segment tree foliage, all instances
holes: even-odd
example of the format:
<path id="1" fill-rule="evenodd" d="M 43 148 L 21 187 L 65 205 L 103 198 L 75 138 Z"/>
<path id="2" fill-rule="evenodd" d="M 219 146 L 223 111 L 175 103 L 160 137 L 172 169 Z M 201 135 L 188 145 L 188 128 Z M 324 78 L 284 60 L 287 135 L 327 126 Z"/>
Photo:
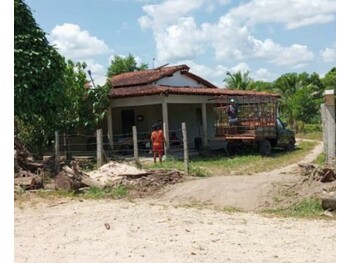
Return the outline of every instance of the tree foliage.
<path id="1" fill-rule="evenodd" d="M 228 72 L 226 73 L 227 77 L 224 80 L 225 83 L 226 81 L 226 87 L 229 89 L 233 89 L 248 90 L 252 80 L 249 76 L 250 72 L 248 71 L 243 72 L 241 71 L 237 71 L 239 72 L 232 73 Z"/>
<path id="2" fill-rule="evenodd" d="M 323 95 L 324 87 L 317 73 L 309 74 L 305 72 L 300 74 L 294 73 L 288 73 L 281 76 L 274 82 L 273 86 L 276 92 L 277 92 L 281 95 L 280 104 L 280 112 L 284 120 L 296 130 L 298 131 L 297 123 L 320 123 L 320 114 L 319 110 Z"/>
<path id="3" fill-rule="evenodd" d="M 84 127 L 88 131 L 93 131 L 103 119 L 109 104 L 107 95 L 109 90 L 107 86 L 98 86 L 95 88 L 91 88 L 88 84 L 86 73 L 86 62 L 80 62 L 74 63 L 71 59 L 66 62 L 64 81 L 65 93 L 64 110 L 59 115 L 60 125 L 59 129 L 66 132 L 71 132 L 80 127 Z"/>
<path id="4" fill-rule="evenodd" d="M 336 90 L 336 67 L 333 67 L 330 71 L 326 73 L 326 74 L 322 80 L 323 86 L 324 84 L 325 89 L 331 89 Z"/>
<path id="5" fill-rule="evenodd" d="M 40 117 L 44 114 L 48 116 L 47 120 L 54 119 L 57 109 L 61 107 L 61 99 L 64 94 L 63 84 L 64 58 L 48 42 L 43 31 L 37 25 L 28 6 L 21 0 L 14 0 L 14 7 L 14 95 L 15 116 L 27 122 L 35 123 L 41 120 Z"/>
<path id="6" fill-rule="evenodd" d="M 35 155 L 40 156 L 54 135 L 55 130 L 70 132 L 79 127 L 94 129 L 103 118 L 109 103 L 107 95 L 109 90 L 107 86 L 90 89 L 86 88 L 87 77 L 85 71 L 86 63 L 75 63 L 70 60 L 66 61 L 47 40 L 44 31 L 37 25 L 29 7 L 21 0 L 14 0 L 14 19 L 14 40 L 15 44 L 14 51 L 14 81 L 15 128 L 18 136 Z"/>
<path id="7" fill-rule="evenodd" d="M 116 55 L 114 57 L 111 62 L 110 66 L 108 68 L 107 72 L 107 76 L 109 77 L 123 73 L 128 72 L 138 71 L 148 69 L 148 65 L 144 63 L 143 63 L 139 66 L 137 66 L 137 63 L 135 58 L 133 55 L 129 54 L 126 58 Z"/>

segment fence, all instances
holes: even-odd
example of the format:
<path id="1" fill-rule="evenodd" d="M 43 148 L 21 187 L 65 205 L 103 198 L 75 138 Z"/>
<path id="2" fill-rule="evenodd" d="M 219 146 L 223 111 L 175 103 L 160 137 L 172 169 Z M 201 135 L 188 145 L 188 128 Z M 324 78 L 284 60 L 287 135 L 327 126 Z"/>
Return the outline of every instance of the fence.
<path id="1" fill-rule="evenodd" d="M 62 156 L 64 156 L 65 161 L 82 158 L 96 159 L 97 165 L 98 167 L 102 166 L 105 161 L 118 160 L 134 160 L 138 165 L 140 162 L 140 158 L 153 157 L 151 141 L 150 139 L 151 131 L 147 132 L 137 132 L 136 125 L 131 128 L 133 132 L 128 134 L 117 134 L 109 138 L 108 135 L 103 135 L 102 129 L 97 130 L 94 134 L 87 135 L 79 134 L 70 134 L 55 132 L 55 140 L 54 149 L 51 149 L 55 156 L 56 168 L 57 170 Z M 188 146 L 186 123 L 182 123 L 182 128 L 174 130 L 169 130 L 170 137 L 168 142 L 165 142 L 164 148 L 166 157 L 173 156 L 180 159 L 183 159 L 184 163 L 185 174 L 188 174 L 189 168 L 189 155 L 199 151 L 199 145 L 195 144 L 195 148 L 190 149 Z"/>

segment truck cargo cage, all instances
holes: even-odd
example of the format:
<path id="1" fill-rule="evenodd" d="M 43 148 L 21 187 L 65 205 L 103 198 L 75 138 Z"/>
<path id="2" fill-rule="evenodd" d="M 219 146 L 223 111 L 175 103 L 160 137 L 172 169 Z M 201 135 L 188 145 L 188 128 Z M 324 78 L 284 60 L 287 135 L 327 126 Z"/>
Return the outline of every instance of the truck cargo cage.
<path id="1" fill-rule="evenodd" d="M 215 109 L 216 119 L 215 123 L 216 135 L 218 137 L 223 137 L 227 140 L 256 140 L 275 136 L 276 130 L 277 106 L 278 98 L 275 96 L 265 96 L 248 94 L 250 95 L 222 96 L 217 96 L 215 104 Z M 234 124 L 230 124 L 229 121 L 228 109 L 232 101 L 237 113 L 237 120 Z"/>

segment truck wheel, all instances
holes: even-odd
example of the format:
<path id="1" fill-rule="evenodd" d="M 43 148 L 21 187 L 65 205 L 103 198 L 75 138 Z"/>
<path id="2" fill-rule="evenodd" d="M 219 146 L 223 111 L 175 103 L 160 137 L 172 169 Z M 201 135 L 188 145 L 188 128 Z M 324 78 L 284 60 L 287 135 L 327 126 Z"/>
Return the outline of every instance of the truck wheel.
<path id="1" fill-rule="evenodd" d="M 284 147 L 286 151 L 293 151 L 295 148 L 295 141 L 290 141 L 289 143 L 284 146 L 286 147 Z"/>
<path id="2" fill-rule="evenodd" d="M 266 156 L 271 154 L 271 149 L 272 149 L 270 141 L 265 139 L 266 140 L 261 141 L 259 145 L 259 151 L 261 155 Z"/>
<path id="3" fill-rule="evenodd" d="M 228 156 L 232 156 L 236 154 L 237 152 L 237 147 L 236 149 L 237 145 L 236 144 L 232 142 L 228 142 L 226 146 L 226 151 L 228 155 Z"/>

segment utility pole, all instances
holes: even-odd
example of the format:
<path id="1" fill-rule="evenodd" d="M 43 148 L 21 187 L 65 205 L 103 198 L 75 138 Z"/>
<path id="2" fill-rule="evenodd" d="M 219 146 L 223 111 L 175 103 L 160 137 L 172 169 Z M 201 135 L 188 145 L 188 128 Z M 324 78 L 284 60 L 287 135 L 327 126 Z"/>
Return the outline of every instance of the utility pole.
<path id="1" fill-rule="evenodd" d="M 94 87 L 95 89 L 96 87 L 94 81 L 91 74 L 91 70 L 88 70 L 88 74 L 90 77 L 92 83 Z"/>

